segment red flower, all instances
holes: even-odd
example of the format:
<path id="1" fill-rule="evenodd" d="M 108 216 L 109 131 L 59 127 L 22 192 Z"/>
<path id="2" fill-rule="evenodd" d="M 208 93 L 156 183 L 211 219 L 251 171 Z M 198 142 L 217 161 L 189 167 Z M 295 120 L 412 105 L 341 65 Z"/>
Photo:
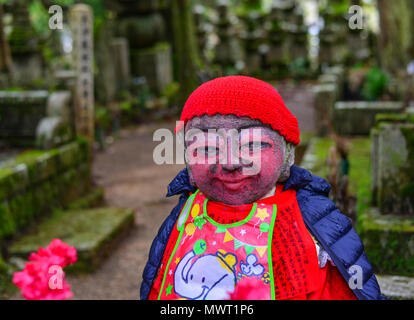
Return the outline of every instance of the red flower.
<path id="1" fill-rule="evenodd" d="M 76 249 L 64 243 L 59 239 L 55 239 L 45 248 L 40 248 L 37 252 L 30 255 L 29 260 L 22 271 L 14 273 L 13 278 L 13 283 L 20 288 L 23 298 L 30 300 L 61 300 L 69 298 L 73 296 L 70 287 L 64 279 L 65 275 L 62 268 L 77 261 Z"/>
<path id="2" fill-rule="evenodd" d="M 46 249 L 39 248 L 37 253 L 32 253 L 29 257 L 29 261 L 34 261 L 48 257 L 48 258 L 53 259 L 54 263 L 61 266 L 62 268 L 77 261 L 77 254 L 75 248 L 63 242 L 59 239 L 54 239 L 49 245 Z"/>
<path id="3" fill-rule="evenodd" d="M 269 300 L 271 299 L 270 295 L 270 291 L 264 286 L 262 281 L 258 279 L 252 278 L 242 278 L 236 285 L 235 290 L 229 294 L 229 300 Z"/>

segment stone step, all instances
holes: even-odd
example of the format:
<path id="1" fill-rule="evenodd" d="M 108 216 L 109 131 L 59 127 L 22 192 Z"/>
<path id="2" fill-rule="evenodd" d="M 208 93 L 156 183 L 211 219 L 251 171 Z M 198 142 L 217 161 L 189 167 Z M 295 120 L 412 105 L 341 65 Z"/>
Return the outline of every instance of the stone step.
<path id="1" fill-rule="evenodd" d="M 383 275 L 378 275 L 376 276 L 380 286 L 382 294 L 386 296 L 388 299 L 403 300 L 414 300 L 414 278 L 401 276 Z"/>
<path id="2" fill-rule="evenodd" d="M 65 268 L 65 271 L 74 272 L 90 272 L 96 269 L 105 257 L 110 253 L 114 246 L 121 238 L 134 224 L 134 211 L 131 209 L 107 208 L 94 208 L 96 209 L 76 210 L 70 210 L 57 213 L 36 227 L 34 231 L 15 241 L 9 248 L 8 253 L 10 257 L 27 259 L 30 253 L 37 251 L 39 247 L 46 247 L 54 238 L 58 238 L 77 249 L 78 257 L 78 261 L 73 265 Z"/>

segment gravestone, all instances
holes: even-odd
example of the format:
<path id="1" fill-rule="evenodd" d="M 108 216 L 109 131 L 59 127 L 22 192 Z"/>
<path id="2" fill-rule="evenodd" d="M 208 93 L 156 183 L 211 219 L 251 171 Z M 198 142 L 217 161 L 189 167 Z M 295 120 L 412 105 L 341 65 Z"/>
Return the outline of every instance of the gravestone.
<path id="1" fill-rule="evenodd" d="M 68 91 L 58 91 L 51 94 L 43 90 L 37 91 L 21 91 L 17 92 L 7 91 L 0 91 L 0 139 L 4 139 L 9 146 L 36 146 L 43 149 L 49 149 L 71 140 L 73 137 L 71 107 L 71 93 Z"/>
<path id="2" fill-rule="evenodd" d="M 325 65 L 344 64 L 350 53 L 348 45 L 349 31 L 350 31 L 347 19 L 347 11 L 348 7 L 343 5 L 344 1 L 342 0 L 332 0 L 333 3 L 326 6 L 320 13 L 324 22 L 324 26 L 319 35 L 320 42 L 319 59 L 320 64 Z"/>
<path id="3" fill-rule="evenodd" d="M 372 164 L 373 198 L 379 208 L 381 214 L 407 215 L 413 217 L 414 215 L 414 116 L 411 114 L 382 114 L 377 116 L 377 125 L 372 131 Z"/>
<path id="4" fill-rule="evenodd" d="M 242 0 L 237 10 L 237 16 L 243 26 L 243 32 L 240 33 L 240 37 L 244 52 L 247 72 L 250 74 L 260 74 L 264 66 L 265 57 L 269 49 L 266 43 L 267 31 L 265 27 L 266 13 L 264 10 L 262 2 L 258 0 Z"/>
<path id="5" fill-rule="evenodd" d="M 117 71 L 116 60 L 113 54 L 113 51 L 111 47 L 112 33 L 112 29 L 110 24 L 106 24 L 100 28 L 99 33 L 94 36 L 94 57 L 95 63 L 98 69 L 98 73 L 94 77 L 95 92 L 96 94 L 95 99 L 104 105 L 116 101 L 118 92 L 117 87 Z"/>
<path id="6" fill-rule="evenodd" d="M 114 59 L 113 64 L 114 62 L 116 73 L 116 83 L 118 91 L 125 90 L 127 89 L 130 81 L 130 69 L 129 56 L 129 52 L 128 39 L 120 37 L 112 39 L 110 45 L 112 50 L 112 54 Z"/>
<path id="7" fill-rule="evenodd" d="M 207 6 L 200 4 L 196 4 L 193 9 L 193 13 L 195 22 L 197 45 L 199 52 L 200 58 L 207 63 L 209 63 L 211 57 L 209 50 L 211 46 L 210 41 L 211 34 L 214 28 L 210 20 L 210 16 L 209 15 Z"/>
<path id="8" fill-rule="evenodd" d="M 325 84 L 318 85 L 313 88 L 313 92 L 315 97 L 315 125 L 317 132 L 318 136 L 326 136 L 331 132 L 330 127 L 332 123 L 334 105 L 337 98 L 337 84 L 329 83 Z"/>
<path id="9" fill-rule="evenodd" d="M 289 64 L 300 59 L 307 64 L 308 60 L 308 51 L 307 28 L 304 22 L 304 17 L 303 10 L 300 3 L 294 0 L 279 0 L 273 2 L 270 14 L 267 17 L 268 39 L 270 47 L 266 57 L 266 63 L 278 73 L 284 74 L 280 70 L 287 72 Z"/>
<path id="10" fill-rule="evenodd" d="M 129 47 L 130 70 L 132 77 L 145 77 L 152 92 L 159 94 L 173 81 L 172 70 L 172 57 L 171 46 L 167 38 L 167 25 L 162 14 L 162 10 L 166 8 L 167 3 L 163 1 L 141 0 L 142 1 L 122 0 L 107 0 L 107 6 L 111 5 L 113 9 L 117 14 L 116 29 L 115 33 L 117 37 L 123 37 L 127 39 Z"/>
<path id="11" fill-rule="evenodd" d="M 8 39 L 12 56 L 13 72 L 13 79 L 16 86 L 32 86 L 35 81 L 43 79 L 43 59 L 40 50 L 39 37 L 31 23 L 27 2 L 24 0 L 14 0 L 6 2 L 5 6 L 7 11 L 10 12 L 13 18 L 11 27 L 12 29 Z"/>
<path id="12" fill-rule="evenodd" d="M 83 4 L 77 4 L 70 8 L 70 23 L 73 36 L 73 53 L 74 69 L 76 72 L 76 83 L 74 92 L 75 120 L 76 131 L 78 135 L 87 138 L 92 147 L 94 139 L 94 90 L 93 67 L 93 12 L 90 6 Z"/>
<path id="13" fill-rule="evenodd" d="M 221 66 L 223 70 L 230 68 L 235 68 L 238 62 L 244 60 L 243 51 L 240 46 L 237 32 L 234 26 L 237 22 L 237 18 L 231 13 L 229 1 L 225 0 L 217 1 L 216 8 L 218 17 L 215 25 L 218 42 L 215 48 L 214 62 Z"/>
<path id="14" fill-rule="evenodd" d="M 403 102 L 379 102 L 357 101 L 346 102 L 342 101 L 338 101 L 335 105 L 333 119 L 336 132 L 341 135 L 369 135 L 371 128 L 375 126 L 375 118 L 377 114 L 386 113 L 401 113 L 403 109 Z"/>
<path id="15" fill-rule="evenodd" d="M 147 82 L 152 91 L 160 95 L 168 84 L 172 82 L 171 45 L 166 42 L 161 42 L 147 49 L 132 50 L 131 54 L 132 62 L 132 71 L 135 75 L 139 74 L 145 76 Z"/>

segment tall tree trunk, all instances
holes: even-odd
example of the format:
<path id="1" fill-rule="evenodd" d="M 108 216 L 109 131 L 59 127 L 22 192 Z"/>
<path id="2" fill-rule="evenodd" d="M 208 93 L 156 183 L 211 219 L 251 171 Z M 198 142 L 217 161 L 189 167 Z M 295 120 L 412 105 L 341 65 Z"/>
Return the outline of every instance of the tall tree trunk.
<path id="1" fill-rule="evenodd" d="M 380 35 L 381 64 L 386 70 L 394 74 L 396 74 L 405 68 L 410 60 L 410 50 L 413 43 L 413 20 L 412 0 L 377 0 L 377 4 L 379 12 L 381 30 Z"/>
<path id="2" fill-rule="evenodd" d="M 0 2 L 0 72 L 6 72 L 11 78 L 12 67 L 12 63 L 10 49 L 4 32 L 3 17 L 3 6 Z"/>
<path id="3" fill-rule="evenodd" d="M 198 55 L 195 36 L 193 16 L 191 10 L 191 0 L 171 0 L 171 9 L 173 29 L 174 45 L 178 80 L 180 85 L 179 100 L 179 105 L 182 106 L 187 98 L 198 85 L 197 70 L 200 65 Z"/>

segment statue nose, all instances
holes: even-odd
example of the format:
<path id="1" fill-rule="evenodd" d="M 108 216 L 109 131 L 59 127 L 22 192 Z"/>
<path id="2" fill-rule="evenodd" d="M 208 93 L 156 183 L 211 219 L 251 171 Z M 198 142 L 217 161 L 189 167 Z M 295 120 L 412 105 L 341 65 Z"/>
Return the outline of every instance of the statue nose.
<path id="1" fill-rule="evenodd" d="M 222 166 L 223 170 L 230 171 L 235 171 L 239 169 L 240 167 L 241 169 L 241 165 L 240 163 L 236 163 L 230 164 L 232 163 L 228 163 L 226 164 L 222 164 Z"/>
<path id="2" fill-rule="evenodd" d="M 226 151 L 227 153 L 225 159 L 226 159 L 225 163 L 222 164 L 222 168 L 227 171 L 234 171 L 240 168 L 241 166 L 241 161 L 240 163 L 238 144 L 234 144 L 233 138 L 229 137 L 227 141 L 227 147 Z"/>

